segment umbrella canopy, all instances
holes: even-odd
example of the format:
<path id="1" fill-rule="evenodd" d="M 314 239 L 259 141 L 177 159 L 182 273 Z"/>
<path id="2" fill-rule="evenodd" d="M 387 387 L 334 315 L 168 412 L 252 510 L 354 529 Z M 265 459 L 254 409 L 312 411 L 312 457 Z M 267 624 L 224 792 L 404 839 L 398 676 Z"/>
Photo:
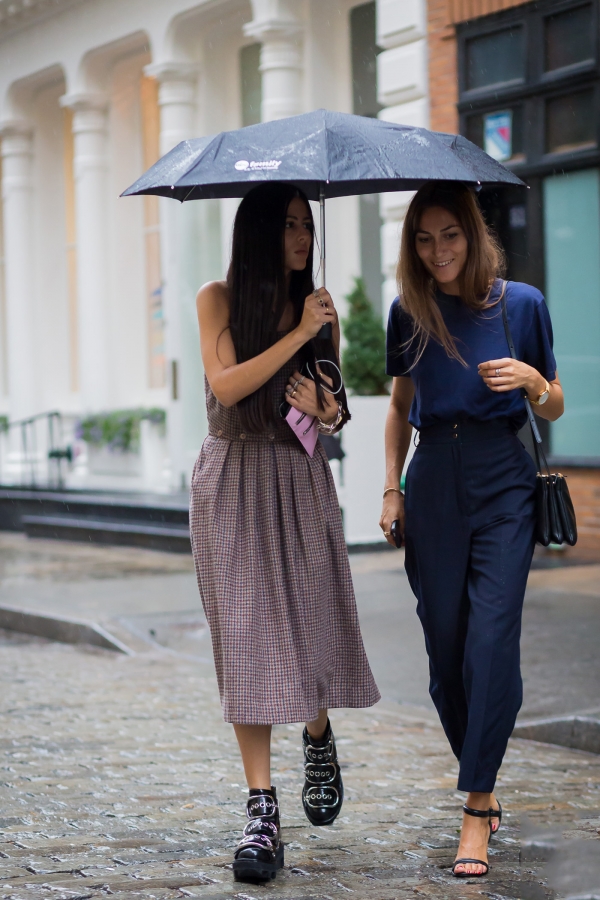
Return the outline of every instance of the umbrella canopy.
<path id="1" fill-rule="evenodd" d="M 310 113 L 182 142 L 162 158 L 121 195 L 151 194 L 169 197 L 182 201 L 207 198 L 242 197 L 258 183 L 281 181 L 296 184 L 312 200 L 368 193 L 417 189 L 428 181 L 453 181 L 476 185 L 524 185 L 519 178 L 465 138 L 379 120 L 320 109 Z"/>

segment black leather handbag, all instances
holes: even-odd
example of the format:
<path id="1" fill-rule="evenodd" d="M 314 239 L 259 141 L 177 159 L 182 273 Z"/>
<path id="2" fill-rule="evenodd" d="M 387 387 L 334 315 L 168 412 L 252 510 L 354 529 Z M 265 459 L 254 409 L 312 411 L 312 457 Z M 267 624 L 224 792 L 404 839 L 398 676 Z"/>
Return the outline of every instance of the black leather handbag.
<path id="1" fill-rule="evenodd" d="M 537 517 L 536 538 L 537 542 L 546 547 L 550 544 L 566 544 L 573 546 L 577 541 L 577 530 L 575 513 L 567 484 L 566 477 L 561 474 L 551 474 L 542 446 L 542 441 L 529 400 L 523 391 L 526 410 L 532 434 L 538 472 L 536 486 L 536 513 Z M 504 281 L 501 298 L 503 322 L 511 357 L 516 360 L 517 358 L 508 322 L 505 294 L 506 283 Z"/>

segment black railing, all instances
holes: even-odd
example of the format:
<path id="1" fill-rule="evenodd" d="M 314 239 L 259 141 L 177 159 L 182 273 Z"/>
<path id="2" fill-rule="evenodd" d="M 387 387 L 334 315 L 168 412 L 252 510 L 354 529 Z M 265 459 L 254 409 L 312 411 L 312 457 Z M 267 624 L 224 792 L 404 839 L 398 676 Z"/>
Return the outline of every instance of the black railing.
<path id="1" fill-rule="evenodd" d="M 0 481 L 23 486 L 38 487 L 44 486 L 62 488 L 64 484 L 63 466 L 73 460 L 72 446 L 64 444 L 63 423 L 61 412 L 55 411 L 42 413 L 17 421 L 4 421 L 0 427 L 0 431 L 7 439 L 1 443 L 7 445 L 8 457 L 5 461 L 0 454 Z M 15 459 L 10 462 L 10 454 L 14 454 Z M 44 419 L 47 425 L 44 430 Z M 7 471 L 11 466 L 13 471 Z"/>

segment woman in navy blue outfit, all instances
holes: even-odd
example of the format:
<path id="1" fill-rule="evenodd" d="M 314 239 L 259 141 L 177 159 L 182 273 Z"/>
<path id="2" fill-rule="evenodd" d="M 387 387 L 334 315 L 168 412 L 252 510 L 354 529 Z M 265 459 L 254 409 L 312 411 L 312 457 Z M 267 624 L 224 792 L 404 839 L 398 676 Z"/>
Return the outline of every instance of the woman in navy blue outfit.
<path id="1" fill-rule="evenodd" d="M 467 792 L 459 849 L 452 873 L 458 877 L 488 874 L 487 842 L 500 825 L 501 807 L 493 794 L 497 774 L 522 701 L 519 645 L 523 599 L 534 546 L 536 466 L 515 434 L 526 421 L 523 392 L 531 399 L 537 414 L 553 422 L 563 413 L 564 403 L 552 348 L 552 326 L 542 294 L 527 284 L 501 281 L 503 253 L 487 230 L 474 194 L 465 186 L 439 183 L 425 186 L 413 198 L 404 223 L 398 275 L 401 293 L 391 307 L 388 326 L 387 371 L 394 381 L 386 429 L 386 476 L 381 527 L 392 544 L 391 523 L 398 518 L 406 539 L 406 570 L 415 595 L 430 664 L 430 693 L 459 766 L 458 790 Z M 414 426 L 420 439 L 407 473 L 405 498 L 398 486 Z M 501 296 L 503 289 L 518 361 L 511 359 L 502 320 Z"/>

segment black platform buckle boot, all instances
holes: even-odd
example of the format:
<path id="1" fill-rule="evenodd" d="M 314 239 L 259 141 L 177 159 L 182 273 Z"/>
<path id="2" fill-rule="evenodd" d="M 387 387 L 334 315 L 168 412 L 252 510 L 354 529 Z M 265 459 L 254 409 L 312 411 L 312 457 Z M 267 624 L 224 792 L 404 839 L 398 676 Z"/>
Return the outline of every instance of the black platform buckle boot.
<path id="1" fill-rule="evenodd" d="M 307 817 L 313 825 L 323 826 L 332 824 L 341 811 L 343 800 L 343 784 L 338 762 L 335 742 L 329 719 L 323 738 L 317 741 L 310 737 L 305 726 L 302 737 L 305 761 L 304 769 L 305 775 L 305 782 L 302 794 L 303 805 Z"/>
<path id="2" fill-rule="evenodd" d="M 275 787 L 270 790 L 251 789 L 246 811 L 249 820 L 244 829 L 243 836 L 235 852 L 233 866 L 235 881 L 263 882 L 275 879 L 277 872 L 284 864 L 284 846 L 280 837 L 280 828 L 279 809 Z"/>

